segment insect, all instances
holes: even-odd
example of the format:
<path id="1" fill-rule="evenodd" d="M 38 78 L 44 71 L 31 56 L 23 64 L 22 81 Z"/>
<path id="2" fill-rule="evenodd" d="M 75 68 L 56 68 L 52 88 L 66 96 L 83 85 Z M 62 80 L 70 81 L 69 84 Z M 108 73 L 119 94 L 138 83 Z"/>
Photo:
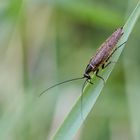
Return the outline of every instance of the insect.
<path id="1" fill-rule="evenodd" d="M 77 78 L 72 79 L 64 81 L 60 83 L 54 85 L 48 88 L 39 94 L 41 95 L 45 93 L 47 91 L 59 85 L 69 82 L 77 80 L 84 79 L 84 78 L 86 79 L 83 86 L 82 90 L 82 92 L 86 83 L 87 82 L 91 83 L 92 85 L 90 73 L 95 73 L 95 76 L 101 79 L 105 84 L 105 81 L 103 77 L 102 77 L 98 74 L 99 72 L 99 68 L 102 67 L 102 69 L 106 68 L 106 67 L 113 62 L 109 61 L 110 57 L 113 55 L 116 50 L 124 44 L 127 42 L 125 42 L 119 46 L 117 48 L 116 45 L 123 34 L 123 27 L 119 27 L 121 28 L 116 29 L 116 31 L 112 33 L 110 37 L 108 38 L 107 39 L 99 48 L 96 53 L 90 60 L 88 65 L 87 66 L 83 75 L 83 77 Z"/>

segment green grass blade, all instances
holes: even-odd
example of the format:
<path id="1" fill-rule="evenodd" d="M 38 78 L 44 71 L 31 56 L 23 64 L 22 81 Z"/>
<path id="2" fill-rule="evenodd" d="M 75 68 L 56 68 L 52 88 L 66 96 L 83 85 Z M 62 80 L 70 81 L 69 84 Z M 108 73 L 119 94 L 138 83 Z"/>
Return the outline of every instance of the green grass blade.
<path id="1" fill-rule="evenodd" d="M 75 135 L 77 131 L 83 123 L 83 119 L 81 117 L 81 99 L 80 97 L 74 106 L 71 111 L 68 115 L 63 123 L 57 131 L 53 138 L 53 140 L 71 140 Z M 102 89 L 104 86 L 103 82 L 100 79 L 93 77 L 94 85 L 87 84 L 83 94 L 82 109 L 83 118 L 86 118 L 89 113 L 96 102 L 96 101 L 100 94 Z M 119 40 L 118 46 L 128 40 L 128 38 L 139 16 L 140 12 L 140 1 L 139 1 L 136 7 L 128 19 L 124 26 L 124 34 L 120 41 Z M 113 70 L 114 64 L 112 64 L 102 72 L 102 76 L 103 76 L 105 80 L 107 80 L 112 70 Z M 116 51 L 112 58 L 113 61 L 117 62 L 118 59 L 121 54 L 122 50 L 123 50 L 124 46 L 122 47 Z"/>

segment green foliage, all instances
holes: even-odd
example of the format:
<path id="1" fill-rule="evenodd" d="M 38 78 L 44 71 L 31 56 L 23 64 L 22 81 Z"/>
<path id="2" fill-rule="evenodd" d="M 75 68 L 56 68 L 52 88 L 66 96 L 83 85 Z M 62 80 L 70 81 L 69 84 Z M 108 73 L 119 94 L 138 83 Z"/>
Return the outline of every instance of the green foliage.
<path id="1" fill-rule="evenodd" d="M 74 103 L 77 97 L 81 92 L 82 81 L 75 82 L 63 85 L 50 91 L 38 98 L 40 92 L 50 86 L 60 81 L 81 76 L 91 56 L 95 53 L 99 45 L 117 28 L 123 25 L 123 21 L 126 9 L 128 9 L 127 13 L 131 13 L 135 6 L 134 2 L 126 4 L 127 2 L 115 1 L 111 0 L 104 2 L 103 0 L 99 1 L 74 1 L 62 0 L 54 1 L 52 0 L 48 1 L 40 0 L 30 1 L 14 0 L 6 1 L 2 0 L 0 7 L 0 76 L 0 140 L 42 140 L 47 139 L 66 140 L 70 139 L 81 140 L 89 139 L 102 140 L 111 140 L 115 138 L 119 139 L 123 135 L 123 139 L 131 138 L 135 140 L 139 140 L 139 120 L 138 104 L 139 82 L 139 59 L 139 23 L 134 27 L 135 22 L 138 18 L 140 11 L 139 5 L 135 8 L 134 12 L 130 15 L 124 27 L 124 34 L 118 44 L 119 45 L 127 40 L 124 55 L 124 63 L 118 60 L 117 66 L 108 80 L 108 78 L 114 66 L 114 63 L 100 73 L 108 82 L 104 85 L 101 80 L 93 76 L 94 85 L 87 84 L 83 94 L 82 107 L 81 106 L 81 97 Z M 124 47 L 123 45 L 113 56 L 111 60 L 117 61 Z M 103 95 L 99 94 L 104 86 Z M 133 33 L 128 41 L 131 32 Z M 84 127 L 79 130 L 82 125 Z M 71 111 L 72 104 L 74 105 Z M 93 111 L 91 110 L 94 105 Z M 134 31 L 132 32 L 133 27 Z"/>
<path id="2" fill-rule="evenodd" d="M 63 140 L 67 139 L 69 140 L 73 138 L 77 131 L 83 123 L 83 120 L 81 116 L 81 109 L 80 111 L 81 103 L 81 96 L 74 106 L 72 110 L 68 115 L 64 122 L 57 132 L 53 139 L 56 140 Z M 94 86 L 88 83 L 88 84 L 85 91 L 83 93 L 83 99 L 82 113 L 84 118 L 86 118 L 99 96 L 104 85 L 102 80 L 96 79 L 93 76 Z M 121 44 L 122 44 L 127 41 L 130 34 L 139 16 L 140 10 L 140 4 L 139 2 L 137 6 L 135 9 L 128 19 L 124 26 L 124 34 L 117 46 L 118 46 Z M 114 66 L 112 65 L 110 68 L 104 71 L 103 76 L 105 78 L 105 82 L 106 81 L 110 74 Z M 117 51 L 114 57 L 113 61 L 116 63 L 121 53 L 124 46 L 123 44 L 123 47 Z"/>

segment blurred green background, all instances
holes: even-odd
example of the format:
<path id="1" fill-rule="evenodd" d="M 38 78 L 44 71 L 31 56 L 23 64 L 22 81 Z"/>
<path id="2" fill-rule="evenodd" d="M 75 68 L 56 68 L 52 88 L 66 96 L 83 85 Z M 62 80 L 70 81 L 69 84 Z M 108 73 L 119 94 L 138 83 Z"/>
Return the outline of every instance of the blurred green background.
<path id="1" fill-rule="evenodd" d="M 72 82 L 58 87 L 39 97 L 40 92 L 50 86 L 56 83 L 64 80 L 82 76 L 91 56 L 95 54 L 96 50 L 105 39 L 117 28 L 123 25 L 127 17 L 135 7 L 137 0 L 125 0 L 121 1 L 107 0 L 34 0 L 23 1 L 21 0 L 1 0 L 0 5 L 0 140 L 41 140 L 50 139 L 62 122 L 70 110 L 77 97 L 81 95 L 81 90 L 83 81 Z M 140 92 L 140 50 L 139 43 L 140 45 L 139 33 L 140 19 L 136 25 L 128 41 L 121 57 L 103 90 L 93 110 L 89 115 L 82 127 L 74 138 L 74 140 L 140 140 L 140 114 L 139 110 Z"/>

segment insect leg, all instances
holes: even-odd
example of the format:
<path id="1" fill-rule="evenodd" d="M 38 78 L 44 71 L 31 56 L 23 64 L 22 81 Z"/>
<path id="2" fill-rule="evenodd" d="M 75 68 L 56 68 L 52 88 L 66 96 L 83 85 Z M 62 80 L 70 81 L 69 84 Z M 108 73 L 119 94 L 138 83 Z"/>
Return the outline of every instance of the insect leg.
<path id="1" fill-rule="evenodd" d="M 110 61 L 106 64 L 103 64 L 102 67 L 102 69 L 104 69 L 112 63 L 116 63 L 117 62 Z"/>
<path id="2" fill-rule="evenodd" d="M 107 62 L 108 62 L 105 66 L 105 64 L 102 65 L 102 69 L 106 68 L 108 66 L 112 63 L 117 63 L 115 62 L 109 61 L 108 63 L 109 58 L 110 59 L 117 49 L 119 49 L 122 45 L 126 43 L 125 41 L 124 43 L 123 43 L 119 46 L 113 50 L 113 51 L 109 56 L 106 61 Z"/>
<path id="3" fill-rule="evenodd" d="M 113 50 L 113 51 L 109 56 L 106 61 L 107 62 L 115 52 L 116 50 L 120 48 L 120 47 L 126 43 L 126 41 L 119 46 Z"/>
<path id="4" fill-rule="evenodd" d="M 105 81 L 104 78 L 99 75 L 98 76 L 99 69 L 97 69 L 95 75 L 102 80 L 103 80 L 103 81 L 105 85 Z"/>

